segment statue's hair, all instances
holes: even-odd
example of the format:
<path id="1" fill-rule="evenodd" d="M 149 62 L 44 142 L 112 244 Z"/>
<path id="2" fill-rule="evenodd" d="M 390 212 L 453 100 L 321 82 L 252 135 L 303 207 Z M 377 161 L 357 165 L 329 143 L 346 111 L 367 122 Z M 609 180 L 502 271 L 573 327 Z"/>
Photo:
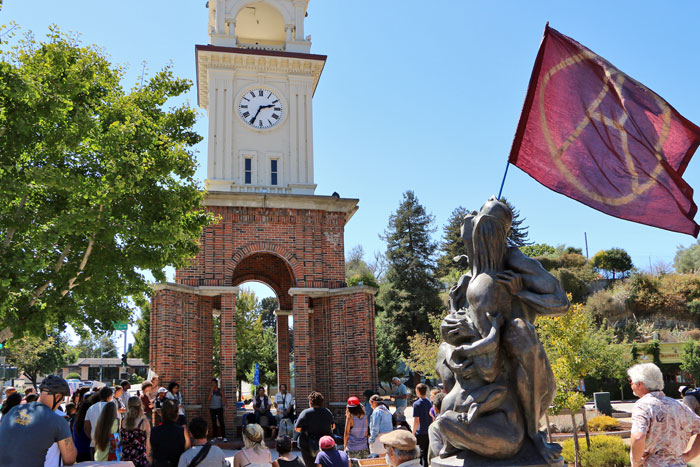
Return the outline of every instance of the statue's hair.
<path id="1" fill-rule="evenodd" d="M 650 391 L 659 391 L 663 390 L 664 386 L 663 376 L 661 371 L 658 366 L 652 363 L 635 364 L 627 370 L 627 374 L 633 383 L 640 383 L 644 384 L 645 388 Z"/>
<path id="2" fill-rule="evenodd" d="M 507 247 L 506 240 L 510 227 L 510 223 L 506 223 L 503 219 L 488 215 L 483 215 L 478 219 L 474 228 L 473 239 L 473 243 L 474 257 L 472 262 L 473 268 L 473 276 L 488 270 L 497 271 L 501 268 Z"/>

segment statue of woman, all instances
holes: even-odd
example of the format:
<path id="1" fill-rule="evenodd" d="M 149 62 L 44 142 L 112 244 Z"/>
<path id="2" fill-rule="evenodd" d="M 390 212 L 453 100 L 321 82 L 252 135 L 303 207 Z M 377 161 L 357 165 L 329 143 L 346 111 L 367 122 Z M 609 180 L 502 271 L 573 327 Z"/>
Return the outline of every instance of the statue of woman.
<path id="1" fill-rule="evenodd" d="M 466 449 L 486 457 L 505 458 L 515 456 L 522 446 L 525 435 L 529 437 L 545 461 L 552 464 L 560 458 L 560 446 L 547 444 L 539 428 L 539 421 L 553 399 L 556 388 L 549 363 L 531 323 L 538 314 L 562 314 L 568 309 L 569 303 L 558 281 L 537 262 L 506 243 L 513 216 L 507 205 L 491 197 L 478 212 L 466 216 L 462 228 L 462 238 L 469 255 L 470 270 L 450 292 L 451 312 L 442 323 L 441 331 L 444 339 L 439 351 L 437 368 L 448 394 L 443 402 L 443 413 L 437 421 L 437 428 L 442 434 L 445 446 L 440 456 L 446 457 L 459 450 Z"/>

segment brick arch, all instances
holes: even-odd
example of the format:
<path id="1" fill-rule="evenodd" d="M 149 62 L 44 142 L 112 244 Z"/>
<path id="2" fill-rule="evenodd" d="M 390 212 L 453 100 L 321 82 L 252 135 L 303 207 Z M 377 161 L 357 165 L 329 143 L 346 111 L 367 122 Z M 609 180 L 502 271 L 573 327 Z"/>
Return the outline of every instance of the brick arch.
<path id="1" fill-rule="evenodd" d="M 234 271 L 238 264 L 245 258 L 257 253 L 267 253 L 279 257 L 286 263 L 292 277 L 292 286 L 296 286 L 298 282 L 298 277 L 303 277 L 303 271 L 302 264 L 297 260 L 296 255 L 292 254 L 284 248 L 272 242 L 258 242 L 246 245 L 237 249 L 226 263 L 225 269 L 226 285 L 233 285 L 232 280 Z"/>
<path id="2" fill-rule="evenodd" d="M 236 262 L 232 271 L 227 276 L 230 281 L 230 285 L 236 286 L 247 281 L 256 281 L 264 283 L 272 288 L 278 298 L 280 309 L 285 310 L 291 310 L 293 305 L 291 297 L 288 292 L 290 288 L 294 286 L 296 282 L 292 268 L 284 258 L 268 251 L 257 251 L 244 256 Z"/>

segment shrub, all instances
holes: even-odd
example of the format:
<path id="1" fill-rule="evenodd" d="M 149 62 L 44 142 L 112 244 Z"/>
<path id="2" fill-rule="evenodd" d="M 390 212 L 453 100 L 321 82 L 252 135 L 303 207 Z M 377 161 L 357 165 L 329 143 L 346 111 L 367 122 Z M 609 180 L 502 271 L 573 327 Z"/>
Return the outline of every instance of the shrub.
<path id="1" fill-rule="evenodd" d="M 608 431 L 617 429 L 619 425 L 619 421 L 615 418 L 608 416 L 604 415 L 600 415 L 593 418 L 588 421 L 589 430 L 594 431 Z"/>
<path id="2" fill-rule="evenodd" d="M 75 372 L 72 372 L 67 375 L 66 379 L 76 379 L 80 380 L 81 379 L 81 375 L 80 374 Z"/>
<path id="3" fill-rule="evenodd" d="M 630 465 L 629 454 L 629 447 L 625 445 L 621 438 L 613 436 L 599 435 L 590 438 L 591 443 L 590 450 L 586 448 L 585 440 L 579 439 L 580 450 L 579 455 L 580 467 L 621 467 Z M 569 465 L 573 465 L 574 461 L 574 443 L 573 439 L 568 439 L 562 443 L 563 448 L 562 455 L 564 459 Z"/>
<path id="4" fill-rule="evenodd" d="M 353 286 L 364 285 L 379 288 L 378 284 L 371 272 L 362 273 L 356 274 L 347 279 L 348 286 Z"/>
<path id="5" fill-rule="evenodd" d="M 144 378 L 140 376 L 135 373 L 134 373 L 130 375 L 129 382 L 132 384 L 139 384 L 143 382 L 144 380 Z"/>

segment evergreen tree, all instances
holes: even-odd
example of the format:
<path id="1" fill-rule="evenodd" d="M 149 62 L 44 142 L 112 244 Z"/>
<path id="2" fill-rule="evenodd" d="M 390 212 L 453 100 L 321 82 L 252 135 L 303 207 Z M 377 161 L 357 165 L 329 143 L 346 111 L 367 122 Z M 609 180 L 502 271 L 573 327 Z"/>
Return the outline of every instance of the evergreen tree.
<path id="1" fill-rule="evenodd" d="M 390 216 L 388 226 L 382 238 L 387 242 L 386 258 L 389 266 L 386 278 L 387 284 L 380 293 L 378 300 L 393 328 L 390 338 L 397 350 L 404 356 L 408 355 L 407 338 L 417 332 L 432 335 L 429 316 L 441 314 L 443 304 L 439 296 L 440 286 L 435 276 L 436 263 L 433 257 L 437 245 L 430 237 L 435 230 L 433 216 L 427 213 L 412 191 L 406 191 L 398 209 Z"/>
<path id="2" fill-rule="evenodd" d="M 274 313 L 278 308 L 278 303 L 277 298 L 272 296 L 263 298 L 260 303 L 262 324 L 264 328 L 269 328 L 276 332 L 277 318 Z"/>
<path id="3" fill-rule="evenodd" d="M 504 197 L 503 196 L 500 200 L 510 208 L 512 213 L 512 218 L 511 229 L 507 240 L 508 246 L 515 247 L 522 247 L 531 243 L 528 237 L 528 226 L 523 226 L 525 218 L 520 219 L 520 213 L 518 209 Z"/>
<path id="4" fill-rule="evenodd" d="M 379 312 L 375 320 L 376 334 L 377 357 L 378 377 L 380 382 L 390 382 L 393 377 L 396 376 L 398 367 L 401 359 L 400 353 L 394 345 L 392 337 L 395 331 L 393 323 L 387 317 L 385 312 Z"/>
<path id="5" fill-rule="evenodd" d="M 442 241 L 439 246 L 442 254 L 437 261 L 437 277 L 443 277 L 447 276 L 456 269 L 462 269 L 454 260 L 455 257 L 467 255 L 466 249 L 462 243 L 460 230 L 464 218 L 469 212 L 466 208 L 459 206 L 453 211 L 443 229 Z"/>

